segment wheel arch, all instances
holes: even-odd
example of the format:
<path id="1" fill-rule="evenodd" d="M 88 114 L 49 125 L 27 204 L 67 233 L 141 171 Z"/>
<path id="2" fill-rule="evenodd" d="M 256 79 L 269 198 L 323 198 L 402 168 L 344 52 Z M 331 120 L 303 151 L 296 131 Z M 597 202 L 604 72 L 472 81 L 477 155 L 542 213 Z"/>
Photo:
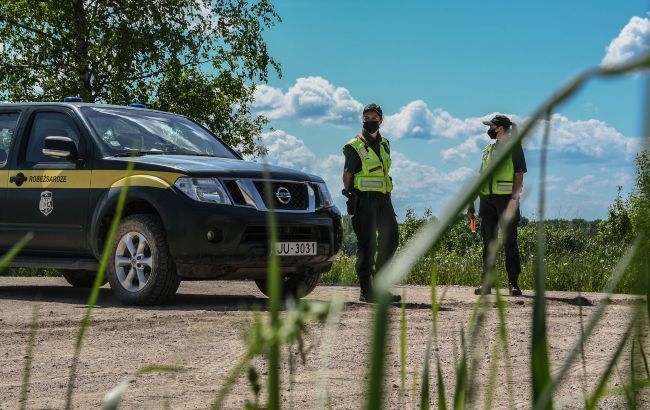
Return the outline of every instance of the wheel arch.
<path id="1" fill-rule="evenodd" d="M 93 213 L 91 223 L 90 237 L 91 249 L 96 258 L 100 259 L 107 235 L 117 210 L 117 205 L 121 189 L 117 187 L 111 187 L 102 197 L 98 202 Z M 139 214 L 150 214 L 158 216 L 162 221 L 162 216 L 158 205 L 156 189 L 152 193 L 152 188 L 142 189 L 138 187 L 129 187 L 122 215 L 122 219 L 130 215 Z"/>

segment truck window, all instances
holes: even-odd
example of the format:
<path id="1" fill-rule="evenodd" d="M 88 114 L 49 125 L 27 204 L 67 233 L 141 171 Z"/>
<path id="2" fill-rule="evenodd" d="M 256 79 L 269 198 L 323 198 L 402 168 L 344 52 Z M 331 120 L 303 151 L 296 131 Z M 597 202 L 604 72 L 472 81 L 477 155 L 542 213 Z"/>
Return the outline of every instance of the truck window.
<path id="1" fill-rule="evenodd" d="M 13 140 L 14 131 L 19 117 L 19 113 L 14 113 L 0 112 L 0 168 L 5 166 L 9 155 L 9 151 Z"/>
<path id="2" fill-rule="evenodd" d="M 59 159 L 47 156 L 42 153 L 45 138 L 49 136 L 58 136 L 69 137 L 79 145 L 80 137 L 78 130 L 72 119 L 68 116 L 62 113 L 56 112 L 40 112 L 35 115 L 29 136 L 25 161 L 29 163 L 54 162 L 65 162 L 65 159 Z"/>

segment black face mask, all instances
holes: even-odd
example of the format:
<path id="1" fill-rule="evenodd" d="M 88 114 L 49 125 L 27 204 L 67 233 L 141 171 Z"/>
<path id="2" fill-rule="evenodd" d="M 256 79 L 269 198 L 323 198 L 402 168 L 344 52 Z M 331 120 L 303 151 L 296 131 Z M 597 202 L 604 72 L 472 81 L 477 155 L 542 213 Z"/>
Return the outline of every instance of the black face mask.
<path id="1" fill-rule="evenodd" d="M 377 121 L 365 121 L 363 124 L 363 128 L 368 132 L 372 134 L 376 132 L 379 128 L 379 122 Z"/>
<path id="2" fill-rule="evenodd" d="M 487 133 L 491 139 L 496 139 L 498 133 L 496 129 L 489 129 L 488 128 Z"/>

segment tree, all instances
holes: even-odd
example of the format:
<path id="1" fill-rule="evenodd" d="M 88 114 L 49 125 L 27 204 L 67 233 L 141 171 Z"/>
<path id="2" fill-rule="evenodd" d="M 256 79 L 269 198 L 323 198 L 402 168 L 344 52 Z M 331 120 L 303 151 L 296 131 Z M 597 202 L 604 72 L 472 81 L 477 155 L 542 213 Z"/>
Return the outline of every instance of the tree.
<path id="1" fill-rule="evenodd" d="M 153 0 L 0 0 L 0 100 L 21 101 L 59 101 L 65 96 L 80 96 L 87 102 L 104 102 L 113 104 L 146 103 L 152 108 L 180 113 L 201 122 L 229 144 L 236 146 L 246 154 L 258 154 L 255 140 L 265 122 L 265 118 L 252 116 L 250 108 L 253 98 L 254 82 L 266 82 L 271 69 L 280 74 L 279 64 L 270 56 L 262 35 L 265 30 L 281 20 L 268 0 Z"/>

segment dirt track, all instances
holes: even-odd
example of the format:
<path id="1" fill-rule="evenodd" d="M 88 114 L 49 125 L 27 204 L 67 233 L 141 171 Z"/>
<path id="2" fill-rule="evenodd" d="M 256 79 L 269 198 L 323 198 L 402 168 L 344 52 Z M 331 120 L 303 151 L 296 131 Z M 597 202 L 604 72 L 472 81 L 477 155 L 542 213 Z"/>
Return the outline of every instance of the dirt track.
<path id="1" fill-rule="evenodd" d="M 243 351 L 242 336 L 250 321 L 254 305 L 264 309 L 266 300 L 251 282 L 189 282 L 183 283 L 176 298 L 168 306 L 152 308 L 127 308 L 119 305 L 108 289 L 103 289 L 80 360 L 74 400 L 75 409 L 99 408 L 105 394 L 128 374 L 150 364 L 178 365 L 186 369 L 182 373 L 145 375 L 130 384 L 122 408 L 163 408 L 167 402 L 171 408 L 207 408 L 229 370 Z M 38 327 L 27 408 L 63 408 L 74 342 L 85 307 L 87 292 L 69 287 L 61 278 L 2 278 L 0 282 L 0 409 L 18 409 L 25 355 L 33 310 L 38 307 Z M 309 298 L 325 300 L 334 293 L 342 293 L 347 303 L 333 344 L 329 388 L 332 408 L 361 408 L 366 383 L 364 362 L 367 354 L 371 316 L 371 305 L 357 303 L 358 288 L 321 285 Z M 507 316 L 514 389 L 512 400 L 517 408 L 530 408 L 529 352 L 532 304 L 531 292 L 524 292 L 523 298 L 508 298 Z M 459 349 L 461 328 L 467 325 L 476 297 L 469 288 L 451 287 L 447 291 L 440 315 L 440 356 L 449 400 L 453 400 L 455 354 Z M 283 402 L 285 408 L 314 408 L 318 391 L 318 381 L 322 374 L 320 362 L 323 326 L 316 323 L 310 325 L 306 344 L 313 346 L 304 365 L 298 361 L 291 387 L 288 365 L 283 366 Z M 396 290 L 407 294 L 408 369 L 406 407 L 413 408 L 414 371 L 420 372 L 431 323 L 429 288 L 406 287 Z M 616 296 L 595 335 L 586 346 L 587 385 L 594 386 L 623 332 L 624 322 L 635 303 L 630 296 Z M 575 303 L 576 294 L 548 292 L 550 348 L 555 370 L 580 334 L 579 308 Z M 386 408 L 399 408 L 399 307 L 392 309 L 394 320 L 390 333 L 391 347 L 387 361 Z M 578 361 L 556 397 L 559 408 L 579 408 L 584 381 L 582 367 Z M 478 387 L 479 403 L 483 402 L 482 389 L 487 383 L 489 357 L 497 321 L 496 309 L 490 307 L 485 334 L 485 348 L 477 378 L 483 381 Z M 243 408 L 243 403 L 253 396 L 246 380 L 243 376 L 227 400 L 227 408 Z M 501 360 L 495 408 L 507 407 L 510 401 L 505 381 L 505 365 Z M 592 306 L 583 307 L 585 322 L 602 296 L 595 294 L 584 294 Z M 609 398 L 602 408 L 620 407 L 624 403 L 621 399 Z M 264 376 L 264 361 L 256 360 L 256 364 Z M 432 378 L 432 400 L 434 404 L 437 391 Z M 615 375 L 611 381 L 612 386 L 622 383 Z M 646 395 L 643 399 L 646 407 L 650 407 Z"/>

